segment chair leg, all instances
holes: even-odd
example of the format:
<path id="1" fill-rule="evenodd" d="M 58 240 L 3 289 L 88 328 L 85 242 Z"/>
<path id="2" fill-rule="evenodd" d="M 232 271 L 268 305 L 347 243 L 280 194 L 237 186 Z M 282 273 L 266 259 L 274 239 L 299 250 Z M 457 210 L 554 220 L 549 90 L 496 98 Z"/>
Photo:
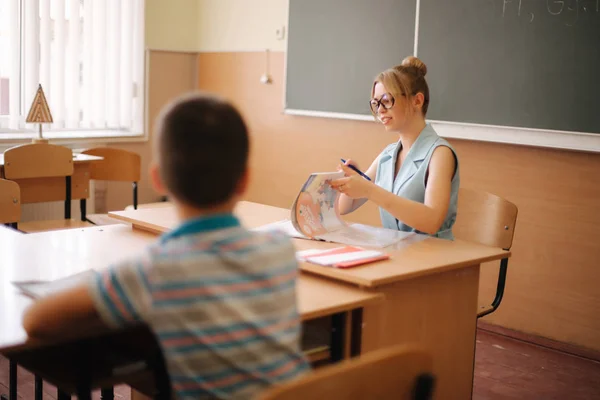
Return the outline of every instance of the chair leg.
<path id="1" fill-rule="evenodd" d="M 43 400 L 43 381 L 40 376 L 35 375 L 35 390 L 34 388 L 35 394 L 35 400 Z"/>
<path id="2" fill-rule="evenodd" d="M 112 387 L 108 388 L 102 388 L 101 391 L 100 399 L 103 400 L 114 400 L 114 388 Z"/>
<path id="3" fill-rule="evenodd" d="M 71 219 L 71 176 L 65 176 L 66 191 L 64 209 L 64 218 L 68 220 Z"/>
<path id="4" fill-rule="evenodd" d="M 132 184 L 133 190 L 133 204 L 134 210 L 137 210 L 138 204 L 138 186 L 137 182 L 133 182 Z"/>
<path id="5" fill-rule="evenodd" d="M 0 396 L 1 400 L 17 400 L 17 365 L 15 361 L 9 360 L 9 393 L 8 398 L 4 395 Z"/>
<path id="6" fill-rule="evenodd" d="M 491 306 L 478 314 L 477 317 L 480 318 L 493 312 L 498 308 L 502 300 L 505 288 L 506 278 L 507 274 L 508 258 L 501 259 L 499 273 L 496 294 Z"/>
<path id="7" fill-rule="evenodd" d="M 80 199 L 80 210 L 81 220 L 82 222 L 86 222 L 87 220 L 87 203 L 86 199 Z"/>

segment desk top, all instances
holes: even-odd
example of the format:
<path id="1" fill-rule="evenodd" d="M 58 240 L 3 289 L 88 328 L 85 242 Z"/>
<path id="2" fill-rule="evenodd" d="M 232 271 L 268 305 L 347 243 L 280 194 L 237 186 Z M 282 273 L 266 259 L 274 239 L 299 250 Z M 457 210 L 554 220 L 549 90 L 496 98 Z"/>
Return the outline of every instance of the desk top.
<path id="1" fill-rule="evenodd" d="M 132 224 L 136 228 L 157 234 L 161 234 L 175 228 L 179 223 L 174 206 L 163 206 L 154 208 L 141 208 L 136 210 L 108 212 L 109 216 Z M 290 217 L 290 211 L 282 208 L 252 202 L 242 201 L 238 203 L 234 212 L 242 222 L 246 228 L 252 229 L 270 223 L 285 219 Z"/>
<path id="2" fill-rule="evenodd" d="M 19 280 L 56 280 L 91 268 L 99 270 L 126 257 L 134 255 L 156 239 L 156 235 L 132 229 L 127 225 L 112 225 L 108 226 L 27 234 L 21 234 L 0 226 L 0 312 L 1 318 L 0 341 L 0 350 L 5 351 L 27 347 L 26 336 L 21 324 L 23 312 L 33 301 L 20 293 L 11 282 Z M 301 275 L 297 285 L 299 309 L 302 319 L 305 320 L 353 309 L 380 300 L 382 295 L 363 291 L 351 286 L 311 276 Z"/>
<path id="3" fill-rule="evenodd" d="M 330 268 L 308 263 L 301 263 L 301 270 L 366 287 L 373 287 L 469 266 L 509 257 L 511 253 L 501 249 L 459 240 L 452 241 L 434 238 L 423 235 L 414 235 L 384 250 L 392 256 L 389 260 L 347 269 Z M 174 207 L 162 207 L 108 213 L 111 217 L 131 223 L 136 228 L 155 233 L 163 233 L 175 227 L 178 223 Z M 266 224 L 290 218 L 290 210 L 251 202 L 240 202 L 234 211 L 246 227 L 251 229 Z M 297 250 L 338 247 L 340 244 L 300 239 L 293 239 Z"/>
<path id="4" fill-rule="evenodd" d="M 73 154 L 73 159 L 74 163 L 83 163 L 93 161 L 103 160 L 103 157 L 91 155 L 76 153 Z M 4 154 L 0 152 L 0 167 L 4 167 Z"/>

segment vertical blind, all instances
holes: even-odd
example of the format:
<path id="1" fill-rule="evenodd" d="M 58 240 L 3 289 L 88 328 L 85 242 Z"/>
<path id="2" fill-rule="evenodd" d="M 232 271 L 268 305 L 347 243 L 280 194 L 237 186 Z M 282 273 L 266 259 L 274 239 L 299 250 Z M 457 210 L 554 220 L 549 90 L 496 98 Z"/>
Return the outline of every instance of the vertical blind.
<path id="1" fill-rule="evenodd" d="M 34 130 L 34 126 L 24 123 L 39 84 L 43 87 L 53 117 L 54 123 L 43 129 L 60 130 L 116 130 L 141 133 L 143 129 L 144 31 L 144 0 L 0 0 L 0 132 Z"/>

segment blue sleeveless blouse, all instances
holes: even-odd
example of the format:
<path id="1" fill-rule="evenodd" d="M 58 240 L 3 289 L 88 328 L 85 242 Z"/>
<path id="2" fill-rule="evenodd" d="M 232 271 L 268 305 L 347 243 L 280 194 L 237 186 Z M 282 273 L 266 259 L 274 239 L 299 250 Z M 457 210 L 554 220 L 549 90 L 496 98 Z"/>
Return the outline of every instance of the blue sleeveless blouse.
<path id="1" fill-rule="evenodd" d="M 431 125 L 427 124 L 409 151 L 396 176 L 394 175 L 397 158 L 403 144 L 399 141 L 388 146 L 380 154 L 375 182 L 379 186 L 399 196 L 418 202 L 424 203 L 425 191 L 425 179 L 431 157 L 435 149 L 440 146 L 445 146 L 451 149 L 456 159 L 456 170 L 451 182 L 451 193 L 450 202 L 447 214 L 438 232 L 432 236 L 446 239 L 453 240 L 452 227 L 456 219 L 458 192 L 460 183 L 458 159 L 455 151 L 445 139 L 439 137 Z M 383 226 L 387 228 L 410 232 L 420 232 L 398 220 L 384 209 L 380 207 L 380 215 Z"/>

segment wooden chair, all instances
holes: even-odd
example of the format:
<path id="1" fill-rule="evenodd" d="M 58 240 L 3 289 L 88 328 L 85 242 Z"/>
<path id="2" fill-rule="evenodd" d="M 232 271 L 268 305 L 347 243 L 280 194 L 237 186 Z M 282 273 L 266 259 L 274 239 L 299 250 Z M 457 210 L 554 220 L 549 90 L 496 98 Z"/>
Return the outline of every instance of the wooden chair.
<path id="1" fill-rule="evenodd" d="M 137 210 L 138 196 L 138 183 L 141 177 L 141 158 L 139 154 L 132 152 L 120 149 L 106 147 L 90 148 L 81 152 L 85 154 L 103 157 L 103 160 L 95 161 L 91 162 L 90 171 L 90 179 L 108 181 L 131 182 L 133 194 L 133 206 Z M 93 214 L 86 217 L 86 200 L 81 198 L 80 203 L 82 212 L 81 219 L 100 225 L 115 223 L 120 222 L 112 219 L 105 214 Z"/>
<path id="2" fill-rule="evenodd" d="M 394 346 L 371 352 L 356 358 L 314 370 L 303 377 L 268 389 L 259 396 L 259 400 L 328 400 L 332 399 L 344 400 L 396 399 L 401 400 L 416 399 L 423 400 L 432 398 L 434 381 L 431 356 L 426 352 L 410 346 Z"/>
<path id="3" fill-rule="evenodd" d="M 0 179 L 0 224 L 4 224 L 17 230 L 21 215 L 21 198 L 19 185 L 15 182 L 8 180 Z"/>
<path id="4" fill-rule="evenodd" d="M 511 250 L 518 211 L 517 206 L 509 201 L 490 193 L 461 187 L 459 191 L 457 218 L 453 230 L 455 237 L 462 240 L 476 242 L 481 244 Z M 506 281 L 508 258 L 501 260 L 496 293 L 495 297 L 491 305 L 486 307 L 477 314 L 479 318 L 494 312 L 499 306 L 503 297 Z"/>
<path id="5" fill-rule="evenodd" d="M 17 182 L 21 190 L 21 204 L 38 203 L 56 201 L 64 201 L 64 219 L 56 221 L 36 221 L 19 223 L 19 229 L 24 232 L 37 232 L 58 229 L 74 228 L 91 225 L 71 220 L 71 177 L 73 173 L 73 161 L 72 150 L 63 146 L 37 143 L 22 145 L 10 148 L 4 152 L 4 178 Z M 29 185 L 28 183 L 34 180 L 38 181 L 43 178 L 44 184 Z"/>

